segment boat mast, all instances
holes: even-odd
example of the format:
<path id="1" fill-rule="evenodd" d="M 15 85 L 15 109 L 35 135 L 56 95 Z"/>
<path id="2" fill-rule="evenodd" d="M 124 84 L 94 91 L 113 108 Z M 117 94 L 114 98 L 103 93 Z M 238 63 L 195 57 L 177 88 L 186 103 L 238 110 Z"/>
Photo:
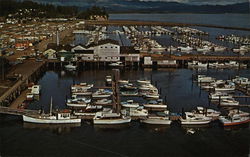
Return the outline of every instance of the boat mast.
<path id="1" fill-rule="evenodd" d="M 53 101 L 51 96 L 50 110 L 50 115 L 52 115 L 52 101 Z"/>

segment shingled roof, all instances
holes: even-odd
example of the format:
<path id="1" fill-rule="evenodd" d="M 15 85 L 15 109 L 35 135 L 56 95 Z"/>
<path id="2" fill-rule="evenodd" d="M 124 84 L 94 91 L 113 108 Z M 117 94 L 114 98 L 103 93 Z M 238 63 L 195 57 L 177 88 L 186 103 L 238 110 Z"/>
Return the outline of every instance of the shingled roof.
<path id="1" fill-rule="evenodd" d="M 106 44 L 110 43 L 111 44 L 119 45 L 119 42 L 115 40 L 111 39 L 103 39 L 105 40 L 100 40 L 96 43 L 94 43 L 94 42 L 88 45 L 87 47 L 93 47 Z"/>

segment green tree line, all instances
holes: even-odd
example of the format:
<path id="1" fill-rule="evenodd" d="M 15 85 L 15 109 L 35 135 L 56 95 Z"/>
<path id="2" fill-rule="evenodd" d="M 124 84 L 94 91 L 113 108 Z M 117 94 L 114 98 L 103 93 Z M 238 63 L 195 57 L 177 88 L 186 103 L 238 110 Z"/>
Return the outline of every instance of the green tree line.
<path id="1" fill-rule="evenodd" d="M 40 4 L 35 2 L 29 1 L 23 1 L 19 2 L 14 0 L 0 0 L 0 16 L 5 17 L 6 17 L 10 14 L 14 14 L 17 13 L 20 9 L 24 10 L 25 9 L 34 9 L 33 11 L 27 14 L 26 14 L 22 16 L 28 17 L 32 17 L 51 18 L 63 17 L 65 18 L 72 17 L 76 17 L 80 18 L 87 19 L 92 15 L 102 15 L 106 16 L 108 15 L 105 9 L 106 8 L 102 8 L 95 6 L 94 6 L 84 11 L 80 11 L 78 7 L 74 6 L 56 6 L 49 4 Z"/>

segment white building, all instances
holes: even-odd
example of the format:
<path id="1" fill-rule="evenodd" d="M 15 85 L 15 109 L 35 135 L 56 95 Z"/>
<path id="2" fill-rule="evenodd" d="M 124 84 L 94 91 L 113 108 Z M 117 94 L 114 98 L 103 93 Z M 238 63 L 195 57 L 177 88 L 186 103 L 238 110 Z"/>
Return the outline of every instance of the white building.
<path id="1" fill-rule="evenodd" d="M 106 40 L 100 40 L 97 44 L 93 43 L 89 45 L 86 47 L 79 45 L 71 49 L 71 52 L 75 53 L 75 55 L 83 60 L 88 61 L 93 60 L 100 61 L 104 61 L 113 62 L 120 61 L 120 47 L 118 42 L 114 40 L 108 39 L 104 39 Z"/>

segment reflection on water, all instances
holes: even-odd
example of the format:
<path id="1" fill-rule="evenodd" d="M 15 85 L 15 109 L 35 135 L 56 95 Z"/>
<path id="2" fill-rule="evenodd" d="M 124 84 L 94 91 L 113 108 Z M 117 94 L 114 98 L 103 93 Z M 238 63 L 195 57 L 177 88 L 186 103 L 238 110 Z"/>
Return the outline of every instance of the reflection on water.
<path id="1" fill-rule="evenodd" d="M 120 130 L 129 129 L 131 126 L 131 124 L 129 123 L 125 124 L 117 124 L 111 125 L 113 124 L 107 125 L 100 125 L 102 124 L 98 125 L 95 124 L 93 125 L 95 130 L 98 131 L 116 131 Z"/>
<path id="2" fill-rule="evenodd" d="M 158 133 L 165 133 L 169 128 L 170 130 L 171 125 L 159 125 L 151 124 L 147 124 L 141 123 L 143 124 L 140 124 L 142 128 L 148 130 L 150 132 L 152 132 L 155 133 L 153 132 Z"/>
<path id="3" fill-rule="evenodd" d="M 35 129 L 48 130 L 54 133 L 59 134 L 63 134 L 71 132 L 72 128 L 79 127 L 81 126 L 81 123 L 69 124 L 42 124 L 30 123 L 24 122 L 23 124 L 23 128 L 28 129 Z"/>

